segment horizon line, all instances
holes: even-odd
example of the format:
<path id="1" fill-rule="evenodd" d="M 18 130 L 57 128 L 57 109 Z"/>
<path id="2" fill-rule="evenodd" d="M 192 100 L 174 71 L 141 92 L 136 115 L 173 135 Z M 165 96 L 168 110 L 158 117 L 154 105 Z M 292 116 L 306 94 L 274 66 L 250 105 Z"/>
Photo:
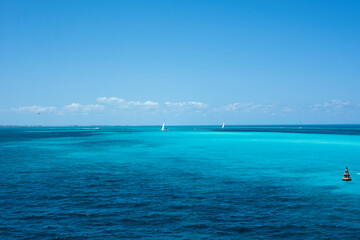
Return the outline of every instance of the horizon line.
<path id="1" fill-rule="evenodd" d="M 69 125 L 29 125 L 7 124 L 2 124 L 0 127 L 151 127 L 155 127 L 162 126 L 162 124 L 156 125 L 127 125 L 129 124 L 123 125 L 99 125 L 95 124 L 87 125 L 79 125 L 75 124 Z M 360 123 L 318 123 L 314 124 L 309 123 L 305 124 L 228 124 L 225 126 L 307 126 L 328 125 L 334 125 L 332 126 L 341 125 L 360 125 Z M 176 124 L 172 125 L 171 124 L 167 124 L 167 126 L 179 127 L 184 126 L 220 126 L 223 124 L 198 124 L 194 125 L 188 124 L 180 125 Z"/>

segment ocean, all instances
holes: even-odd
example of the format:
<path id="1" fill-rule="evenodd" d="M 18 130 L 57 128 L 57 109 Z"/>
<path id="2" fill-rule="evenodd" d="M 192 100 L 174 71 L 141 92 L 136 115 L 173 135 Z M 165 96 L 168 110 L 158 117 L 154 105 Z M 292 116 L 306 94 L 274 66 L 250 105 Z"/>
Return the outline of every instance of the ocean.
<path id="1" fill-rule="evenodd" d="M 0 127 L 0 239 L 284 239 L 360 239 L 360 125 L 305 125 L 301 126 L 229 126 L 222 130 L 220 126 L 169 126 L 167 132 L 160 132 L 160 126 L 137 127 L 108 126 L 72 127 Z M 353 181 L 345 183 L 342 178 L 347 165 Z"/>

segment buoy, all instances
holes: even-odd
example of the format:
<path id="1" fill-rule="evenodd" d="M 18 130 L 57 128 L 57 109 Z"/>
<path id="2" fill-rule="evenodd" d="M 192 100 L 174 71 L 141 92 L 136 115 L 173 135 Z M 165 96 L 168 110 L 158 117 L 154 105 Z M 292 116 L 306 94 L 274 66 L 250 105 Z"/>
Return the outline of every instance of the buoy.
<path id="1" fill-rule="evenodd" d="M 351 181 L 350 175 L 348 169 L 347 165 L 346 167 L 345 171 L 344 176 L 342 179 L 344 181 Z"/>

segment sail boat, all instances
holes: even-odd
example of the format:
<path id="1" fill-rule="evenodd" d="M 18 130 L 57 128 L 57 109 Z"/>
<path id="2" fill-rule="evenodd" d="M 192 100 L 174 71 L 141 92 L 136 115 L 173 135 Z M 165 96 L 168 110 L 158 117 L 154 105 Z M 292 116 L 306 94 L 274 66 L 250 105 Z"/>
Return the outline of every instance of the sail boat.
<path id="1" fill-rule="evenodd" d="M 223 130 L 225 127 L 225 123 L 223 121 L 222 128 Z"/>
<path id="2" fill-rule="evenodd" d="M 167 129 L 165 127 L 165 122 L 164 120 L 161 131 L 167 131 Z"/>

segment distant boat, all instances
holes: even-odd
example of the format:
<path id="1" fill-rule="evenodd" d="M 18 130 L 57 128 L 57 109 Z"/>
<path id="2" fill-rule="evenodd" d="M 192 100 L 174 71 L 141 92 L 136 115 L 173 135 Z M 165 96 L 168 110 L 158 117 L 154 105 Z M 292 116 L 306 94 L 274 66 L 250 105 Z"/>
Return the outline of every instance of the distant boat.
<path id="1" fill-rule="evenodd" d="M 222 128 L 223 130 L 225 127 L 225 123 L 223 121 Z"/>
<path id="2" fill-rule="evenodd" d="M 165 122 L 164 120 L 161 131 L 168 131 L 165 127 Z"/>
<path id="3" fill-rule="evenodd" d="M 42 112 L 37 112 L 37 116 L 38 115 Z"/>

